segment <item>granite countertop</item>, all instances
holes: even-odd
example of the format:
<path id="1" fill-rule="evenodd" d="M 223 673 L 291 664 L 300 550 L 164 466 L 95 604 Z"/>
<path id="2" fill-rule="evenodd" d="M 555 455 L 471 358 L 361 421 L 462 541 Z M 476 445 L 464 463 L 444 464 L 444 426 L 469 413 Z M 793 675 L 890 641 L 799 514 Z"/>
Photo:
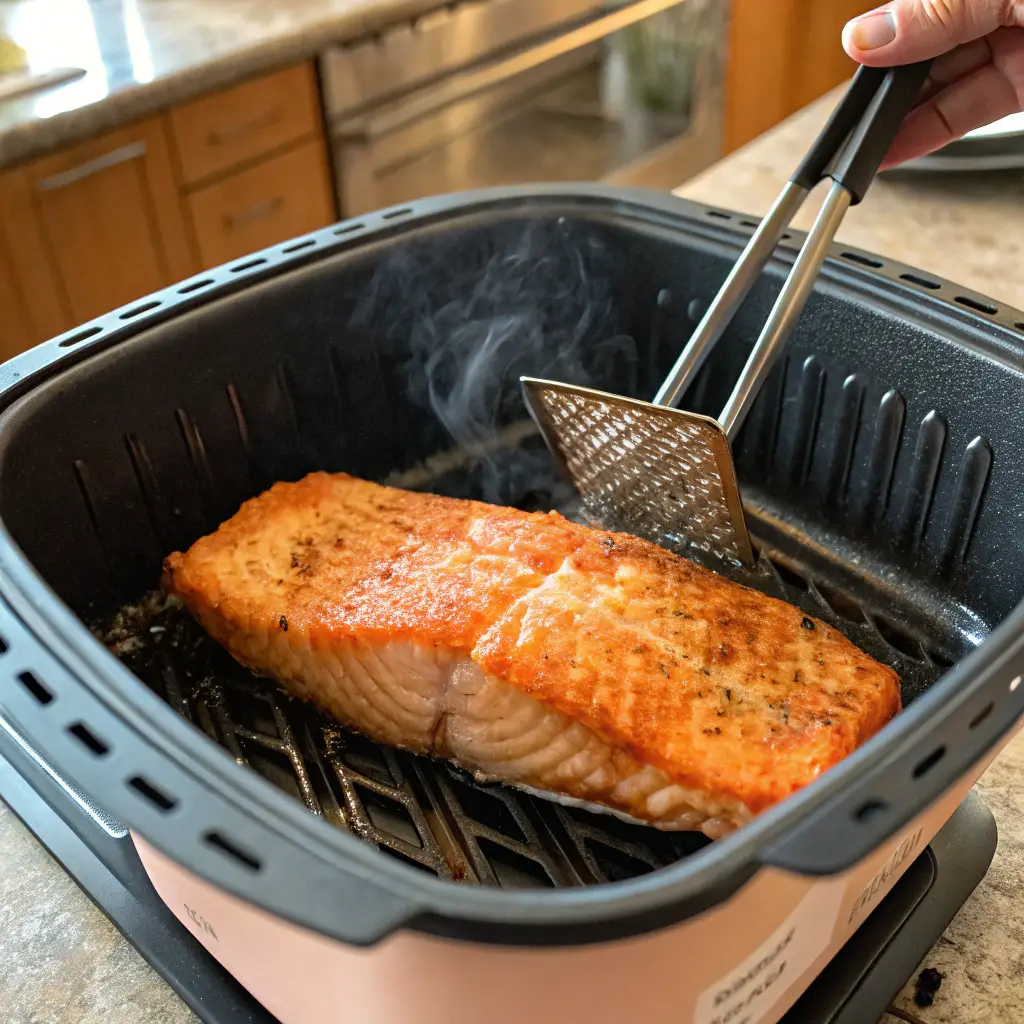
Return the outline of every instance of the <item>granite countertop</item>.
<path id="1" fill-rule="evenodd" d="M 0 101 L 0 167 L 17 163 L 247 77 L 313 57 L 328 45 L 365 35 L 442 5 L 441 0 L 139 0 L 0 0 L 0 31 L 25 50 L 32 73 L 66 66 L 85 69 L 86 76 L 55 88 Z"/>
<path id="2" fill-rule="evenodd" d="M 5 1024 L 194 1024 L 196 1019 L 0 802 L 0 1000 Z M 999 177 L 879 180 L 864 204 L 851 212 L 839 235 L 849 244 L 888 255 L 1024 309 L 1024 174 Z M 998 853 L 987 876 L 921 966 L 935 967 L 946 976 L 932 1008 L 915 1008 L 910 987 L 897 1002 L 928 1024 L 1016 1024 L 1024 1019 L 1024 885 L 1024 806 L 1019 795 L 1024 774 L 1024 734 L 1018 735 L 977 784 L 996 816 L 1000 833 Z M 679 193 L 708 203 L 760 216 L 767 209 L 783 181 L 835 101 L 828 97 L 687 184 Z M 363 10 L 361 3 L 311 2 L 288 5 L 309 12 Z M 191 0 L 125 0 L 125 8 L 187 7 Z M 219 7 L 255 11 L 259 0 L 238 0 Z M 413 6 L 402 0 L 390 4 L 391 9 Z M 805 212 L 797 226 L 806 227 L 810 217 Z M 36 4 L 20 3 L 6 7 L 30 8 Z"/>

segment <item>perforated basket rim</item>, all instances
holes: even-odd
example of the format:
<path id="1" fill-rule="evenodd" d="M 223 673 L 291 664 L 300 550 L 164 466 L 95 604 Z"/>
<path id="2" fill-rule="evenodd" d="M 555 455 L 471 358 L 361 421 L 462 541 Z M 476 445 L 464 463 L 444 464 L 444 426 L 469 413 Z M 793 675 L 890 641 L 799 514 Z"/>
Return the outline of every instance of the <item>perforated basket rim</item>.
<path id="1" fill-rule="evenodd" d="M 818 876 L 845 870 L 931 804 L 1000 740 L 1024 712 L 1024 602 L 965 658 L 867 744 L 811 785 L 724 841 L 648 876 L 584 889 L 510 892 L 452 885 L 395 862 L 315 817 L 255 773 L 247 772 L 146 688 L 101 645 L 40 577 L 0 522 L 0 633 L 9 648 L 0 658 L 0 701 L 28 740 L 102 806 L 185 867 L 235 895 L 282 917 L 353 944 L 371 944 L 401 926 L 480 942 L 558 944 L 618 938 L 670 924 L 707 909 L 733 893 L 763 865 Z M 230 263 L 124 307 L 39 346 L 0 367 L 0 466 L 4 439 L 17 416 L 18 399 L 102 351 L 138 339 L 146 328 L 249 286 L 329 256 L 384 242 L 415 227 L 456 227 L 477 217 L 555 210 L 659 226 L 739 252 L 755 221 L 743 216 L 646 190 L 572 184 L 495 189 L 425 200 L 345 222 Z M 927 316 L 931 325 L 952 324 L 994 358 L 1024 366 L 1024 314 L 905 266 L 836 244 L 821 275 L 824 282 L 875 302 Z M 196 791 L 170 812 L 159 812 L 125 783 L 148 773 Z M 98 756 L 67 730 L 77 722 L 109 745 L 114 755 Z M 16 677 L 34 671 L 55 693 L 43 704 Z M 778 266 L 790 264 L 803 236 L 794 230 L 773 259 Z M 888 798 L 888 812 L 857 821 L 854 811 L 882 798 Z M 209 846 L 209 828 L 217 828 L 228 849 Z M 973 731 L 964 731 L 988 703 L 993 706 Z M 257 870 L 245 863 L 246 851 L 255 851 Z"/>

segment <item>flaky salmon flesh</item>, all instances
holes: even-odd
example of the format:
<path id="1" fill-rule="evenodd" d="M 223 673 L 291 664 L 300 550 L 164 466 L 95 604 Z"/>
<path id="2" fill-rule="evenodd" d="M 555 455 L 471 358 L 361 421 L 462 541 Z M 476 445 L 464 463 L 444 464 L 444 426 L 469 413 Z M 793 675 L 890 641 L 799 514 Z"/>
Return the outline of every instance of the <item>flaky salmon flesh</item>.
<path id="1" fill-rule="evenodd" d="M 541 514 L 383 487 L 342 474 L 315 473 L 296 483 L 278 483 L 188 550 L 165 560 L 164 586 L 236 660 L 376 741 L 455 762 L 483 780 L 498 781 L 602 809 L 666 830 L 699 830 L 717 839 L 806 785 L 871 737 L 901 708 L 898 677 L 830 627 L 786 603 L 744 588 L 644 540 L 576 525 L 556 513 Z"/>

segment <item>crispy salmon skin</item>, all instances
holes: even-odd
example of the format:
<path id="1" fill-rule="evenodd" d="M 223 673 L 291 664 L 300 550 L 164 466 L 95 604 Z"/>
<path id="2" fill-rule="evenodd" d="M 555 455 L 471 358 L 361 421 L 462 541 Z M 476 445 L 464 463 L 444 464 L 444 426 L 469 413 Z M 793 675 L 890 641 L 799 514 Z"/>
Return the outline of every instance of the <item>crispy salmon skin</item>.
<path id="1" fill-rule="evenodd" d="M 166 560 L 163 584 L 238 661 L 377 741 L 450 760 L 482 777 L 589 804 L 665 829 L 699 830 L 718 838 L 806 785 L 873 735 L 900 709 L 899 678 L 833 629 L 783 602 L 746 589 L 644 540 L 576 525 L 556 513 L 540 514 L 389 488 L 340 474 L 315 473 L 296 483 L 280 483 L 247 503 L 215 532 Z"/>

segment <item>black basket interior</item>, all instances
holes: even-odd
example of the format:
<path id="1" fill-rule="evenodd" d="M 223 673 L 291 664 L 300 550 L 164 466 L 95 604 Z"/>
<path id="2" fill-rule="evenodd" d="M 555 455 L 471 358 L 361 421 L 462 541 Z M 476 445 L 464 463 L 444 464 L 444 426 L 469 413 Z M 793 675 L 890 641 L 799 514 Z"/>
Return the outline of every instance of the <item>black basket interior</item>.
<path id="1" fill-rule="evenodd" d="M 694 853 L 705 840 L 646 829 L 473 782 L 446 766 L 382 749 L 341 729 L 238 668 L 179 613 L 142 598 L 157 584 L 162 557 L 210 530 L 276 479 L 296 479 L 315 467 L 528 508 L 571 507 L 571 497 L 525 418 L 517 381 L 522 372 L 649 398 L 663 378 L 736 256 L 736 241 L 710 221 L 566 200 L 509 204 L 385 232 L 363 243 L 312 257 L 172 315 L 35 387 L 6 416 L 0 478 L 0 517 L 37 571 L 79 616 L 108 639 L 142 680 L 215 742 L 322 817 L 411 865 L 448 879 L 513 888 L 571 886 L 634 877 Z M 1020 493 L 1024 493 L 1021 349 L 1010 328 L 922 296 L 930 282 L 886 280 L 853 255 L 832 261 L 736 444 L 738 469 L 761 562 L 752 582 L 834 624 L 865 650 L 898 670 L 909 704 L 1010 614 L 1024 593 Z M 691 408 L 716 416 L 770 307 L 784 268 L 776 264 L 759 284 L 684 401 Z"/>

